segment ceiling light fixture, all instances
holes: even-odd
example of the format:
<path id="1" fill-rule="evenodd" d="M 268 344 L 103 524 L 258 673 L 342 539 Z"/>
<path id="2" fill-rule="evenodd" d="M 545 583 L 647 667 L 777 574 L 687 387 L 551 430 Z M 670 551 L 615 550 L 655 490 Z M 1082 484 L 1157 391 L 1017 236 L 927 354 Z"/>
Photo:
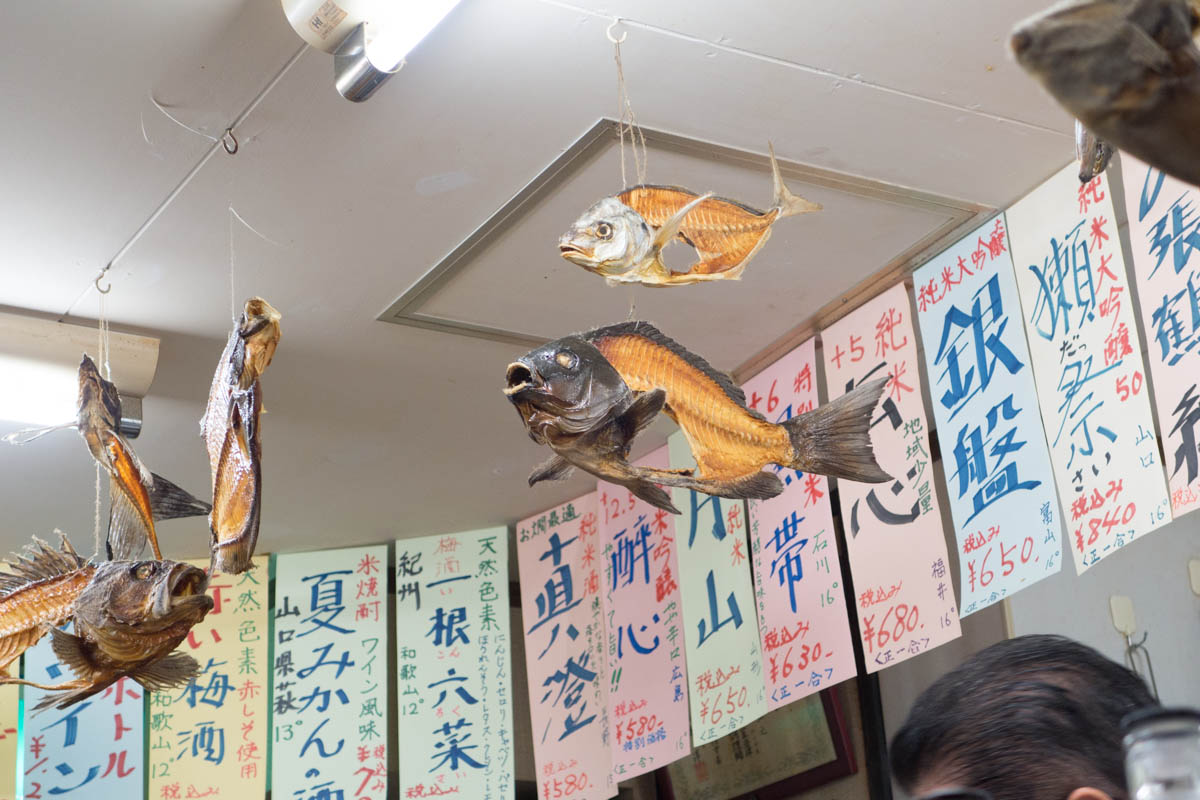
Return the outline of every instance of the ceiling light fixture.
<path id="1" fill-rule="evenodd" d="M 458 4 L 459 0 L 336 0 L 281 0 L 283 10 L 294 30 L 312 47 L 334 55 L 335 87 L 345 98 L 360 103 L 369 98 L 383 82 L 402 67 L 409 52 Z"/>
<path id="2" fill-rule="evenodd" d="M 74 419 L 77 413 L 78 367 L 83 353 L 97 354 L 97 329 L 8 313 L 0 313 L 0 420 L 38 426 L 59 424 Z M 135 437 L 141 426 L 141 399 L 148 392 L 156 371 L 159 343 L 155 338 L 113 332 L 109 334 L 109 362 L 113 380 L 122 396 L 123 416 L 122 432 Z"/>

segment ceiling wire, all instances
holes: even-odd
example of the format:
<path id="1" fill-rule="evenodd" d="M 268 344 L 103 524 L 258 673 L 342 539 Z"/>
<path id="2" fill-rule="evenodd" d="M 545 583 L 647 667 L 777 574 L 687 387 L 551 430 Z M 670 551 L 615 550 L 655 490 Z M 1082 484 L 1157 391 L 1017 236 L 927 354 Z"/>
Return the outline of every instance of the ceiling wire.
<path id="1" fill-rule="evenodd" d="M 222 150 L 229 152 L 225 135 L 212 141 L 210 145 L 179 182 L 132 234 L 59 317 L 58 321 L 63 321 L 91 291 L 98 288 L 99 281 L 106 276 L 111 269 L 137 242 L 187 186 L 217 151 Z M 287 61 L 224 130 L 231 136 L 234 129 L 241 125 L 275 87 L 308 49 L 308 44 L 302 44 Z M 231 155 L 238 150 L 235 144 Z"/>
<path id="2" fill-rule="evenodd" d="M 758 61 L 856 85 L 869 89 L 940 107 L 1058 136 L 1070 138 L 1071 134 L 1052 127 L 982 110 L 977 107 L 965 106 L 870 81 L 857 77 L 729 45 L 644 22 L 621 17 L 619 22 L 624 26 L 638 29 Z M 613 20 L 613 16 L 559 0 L 536 0 L 537 2 L 603 20 Z"/>

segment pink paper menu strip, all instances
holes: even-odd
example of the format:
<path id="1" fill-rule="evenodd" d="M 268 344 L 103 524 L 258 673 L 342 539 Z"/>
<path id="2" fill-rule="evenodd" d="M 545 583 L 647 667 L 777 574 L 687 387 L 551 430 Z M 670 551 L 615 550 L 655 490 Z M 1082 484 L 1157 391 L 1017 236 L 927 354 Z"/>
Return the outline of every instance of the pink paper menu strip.
<path id="1" fill-rule="evenodd" d="M 856 675 L 852 636 L 844 595 L 842 571 L 834 532 L 828 482 L 825 477 L 774 467 L 785 485 L 783 494 L 769 500 L 748 502 L 752 554 L 762 647 L 766 662 L 764 673 L 769 710 L 775 709 Z M 773 421 L 781 421 L 812 410 L 818 403 L 814 340 L 810 339 L 744 384 L 748 405 Z"/>
<path id="2" fill-rule="evenodd" d="M 634 497 L 627 489 L 602 482 L 598 486 L 600 500 L 598 513 L 604 561 L 604 603 L 607 638 L 609 725 L 613 769 L 617 782 L 634 777 L 686 756 L 690 748 L 690 726 L 674 521 L 672 515 Z M 669 469 L 668 447 L 664 446 L 637 462 L 641 466 Z"/>
<path id="3" fill-rule="evenodd" d="M 928 447 L 928 428 L 920 389 L 919 362 L 908 295 L 903 285 L 896 285 L 821 333 L 828 394 L 831 400 L 867 381 L 887 377 L 887 387 L 871 434 L 876 456 L 882 468 L 897 480 L 874 485 L 839 479 L 839 496 L 864 654 L 869 673 L 901 662 L 961 635 L 938 502 L 933 488 L 934 474 Z"/>
<path id="4" fill-rule="evenodd" d="M 568 797 L 578 800 L 604 800 L 618 793 L 613 775 L 607 721 L 605 635 L 601 605 L 603 558 L 599 532 L 597 493 L 593 493 L 521 522 L 517 530 L 517 549 L 535 761 L 539 797 Z"/>

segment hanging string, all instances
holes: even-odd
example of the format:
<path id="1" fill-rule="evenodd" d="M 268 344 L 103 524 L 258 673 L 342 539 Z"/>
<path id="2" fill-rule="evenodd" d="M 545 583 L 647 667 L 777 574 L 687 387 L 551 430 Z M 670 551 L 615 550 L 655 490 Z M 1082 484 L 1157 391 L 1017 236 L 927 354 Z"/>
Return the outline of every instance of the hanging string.
<path id="1" fill-rule="evenodd" d="M 623 63 L 621 53 L 621 44 L 627 36 L 627 32 L 623 32 L 620 38 L 613 36 L 612 29 L 621 21 L 617 19 L 606 29 L 606 35 L 614 47 L 614 57 L 617 73 L 618 103 L 618 117 L 617 124 L 620 147 L 621 171 L 623 188 L 629 188 L 626 167 L 626 149 L 625 138 L 629 137 L 637 184 L 644 184 L 646 180 L 646 147 L 644 134 L 638 124 L 629 98 L 623 70 Z"/>
<path id="2" fill-rule="evenodd" d="M 234 227 L 233 222 L 236 212 L 231 203 L 228 206 L 229 215 L 228 218 L 228 241 L 229 275 L 230 299 L 231 319 L 236 325 L 237 319 L 235 281 L 235 272 Z"/>
<path id="3" fill-rule="evenodd" d="M 111 290 L 111 283 L 107 289 L 101 289 L 97 280 L 96 286 L 98 295 L 98 350 L 97 355 L 98 365 L 107 380 L 112 380 L 109 356 L 110 352 L 110 346 L 109 325 L 106 306 L 107 295 Z M 94 537 L 93 559 L 99 557 L 102 545 L 101 524 L 102 483 L 101 465 L 96 461 L 95 466 L 94 521 L 93 533 Z"/>
<path id="4" fill-rule="evenodd" d="M 204 132 L 190 127 L 168 112 L 167 108 L 158 102 L 154 97 L 152 92 L 148 93 L 149 101 L 164 115 L 178 126 L 192 133 L 203 137 L 213 142 L 219 141 L 219 139 Z M 144 123 L 143 125 L 143 134 L 145 138 Z"/>
<path id="5" fill-rule="evenodd" d="M 102 478 L 100 465 L 97 461 L 95 465 L 95 491 L 94 514 L 94 548 L 92 558 L 98 558 L 100 553 L 102 544 L 101 533 L 101 498 Z"/>

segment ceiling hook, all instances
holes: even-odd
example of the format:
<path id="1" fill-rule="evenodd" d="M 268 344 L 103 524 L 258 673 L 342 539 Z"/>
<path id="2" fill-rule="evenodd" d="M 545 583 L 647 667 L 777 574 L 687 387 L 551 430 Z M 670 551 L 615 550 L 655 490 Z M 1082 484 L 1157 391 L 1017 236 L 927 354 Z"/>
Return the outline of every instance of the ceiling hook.
<path id="1" fill-rule="evenodd" d="M 629 31 L 624 31 L 619 39 L 615 38 L 613 34 L 614 28 L 621 23 L 622 19 L 618 17 L 613 19 L 612 23 L 606 28 L 606 35 L 609 41 L 615 45 L 619 45 L 625 41 Z"/>
<path id="2" fill-rule="evenodd" d="M 97 291 L 98 292 L 103 295 L 110 293 L 112 288 L 111 281 L 108 284 L 107 288 L 101 288 L 100 284 L 100 280 L 104 273 L 103 271 L 101 274 L 97 275 L 94 281 L 94 285 Z"/>
<path id="3" fill-rule="evenodd" d="M 230 155 L 236 154 L 239 149 L 239 144 L 231 128 L 227 128 L 221 137 L 221 141 L 226 153 Z"/>

